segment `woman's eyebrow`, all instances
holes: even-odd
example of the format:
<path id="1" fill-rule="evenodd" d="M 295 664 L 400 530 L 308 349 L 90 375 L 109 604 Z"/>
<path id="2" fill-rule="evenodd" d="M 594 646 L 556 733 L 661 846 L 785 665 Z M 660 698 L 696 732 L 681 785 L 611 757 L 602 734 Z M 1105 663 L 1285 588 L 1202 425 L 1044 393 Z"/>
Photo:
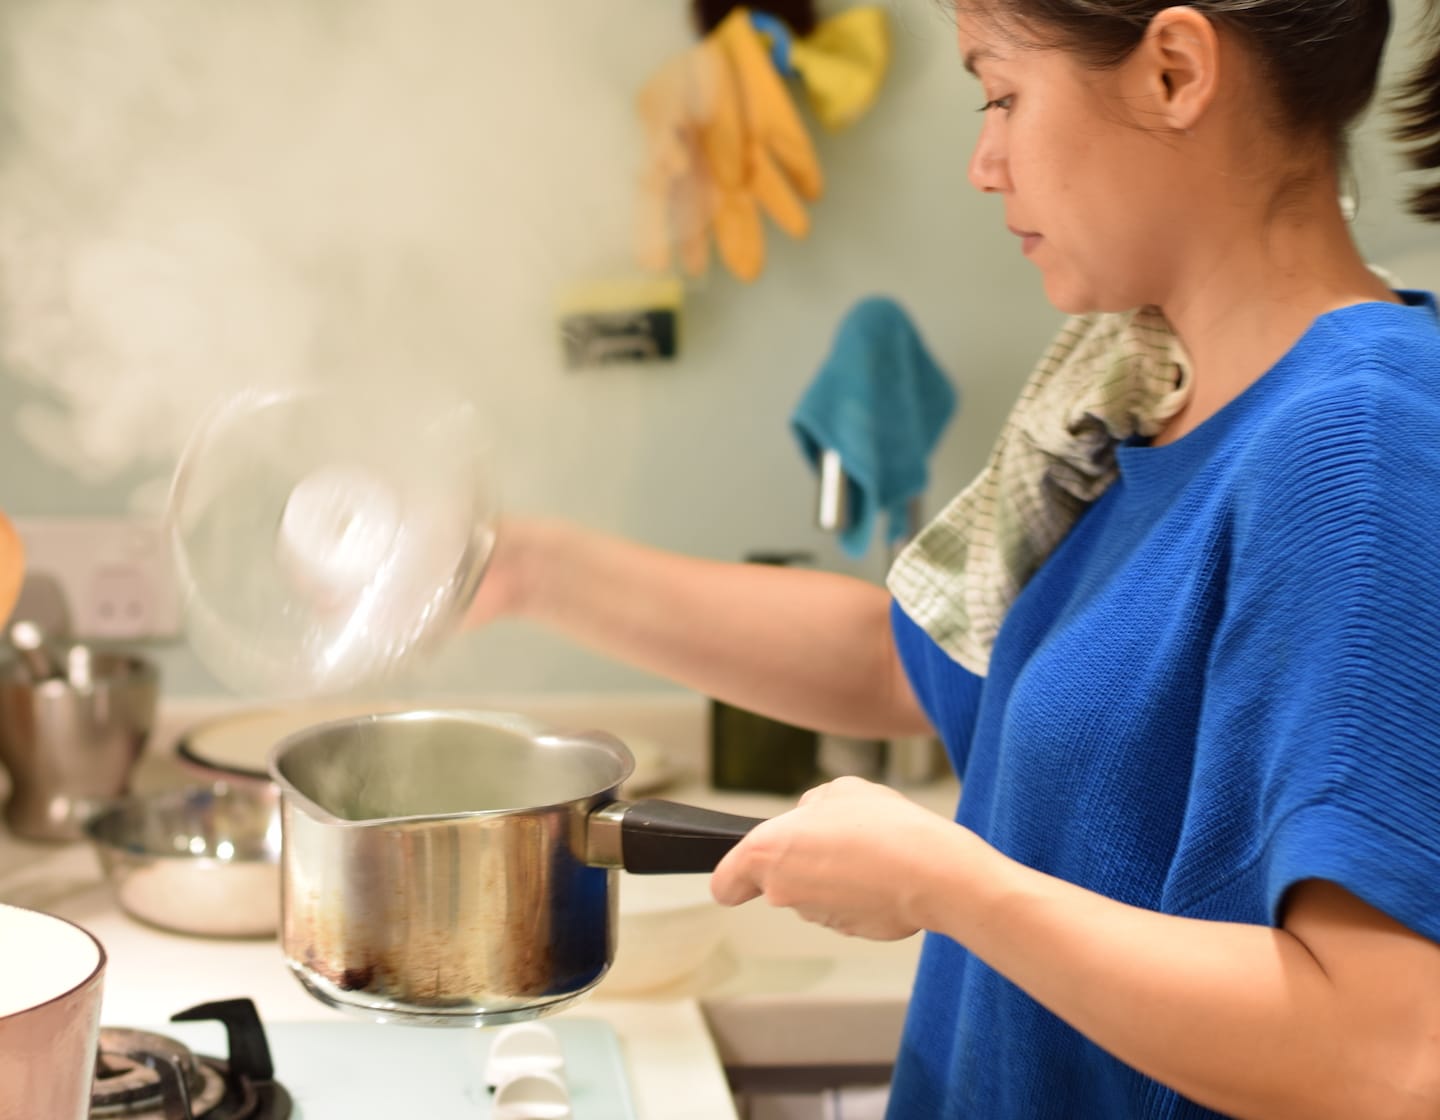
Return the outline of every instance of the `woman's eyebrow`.
<path id="1" fill-rule="evenodd" d="M 984 47 L 978 47 L 964 54 L 963 61 L 964 68 L 971 74 L 978 77 L 977 66 L 980 62 L 993 59 L 997 57 L 993 51 Z"/>

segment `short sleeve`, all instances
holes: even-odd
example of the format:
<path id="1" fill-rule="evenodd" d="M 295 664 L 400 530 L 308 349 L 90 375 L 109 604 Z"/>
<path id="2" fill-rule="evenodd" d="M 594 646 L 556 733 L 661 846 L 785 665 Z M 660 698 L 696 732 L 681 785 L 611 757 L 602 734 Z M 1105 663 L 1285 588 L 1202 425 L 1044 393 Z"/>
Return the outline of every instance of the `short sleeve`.
<path id="1" fill-rule="evenodd" d="M 1399 376 L 1349 377 L 1340 392 L 1317 393 L 1246 454 L 1245 483 L 1235 507 L 1224 618 L 1209 658 L 1200 749 L 1225 760 L 1209 772 L 1247 778 L 1235 795 L 1253 815 L 1254 859 L 1264 884 L 1271 920 L 1278 922 L 1286 890 L 1306 878 L 1329 879 L 1425 936 L 1440 940 L 1440 414 L 1436 394 L 1415 370 Z"/>

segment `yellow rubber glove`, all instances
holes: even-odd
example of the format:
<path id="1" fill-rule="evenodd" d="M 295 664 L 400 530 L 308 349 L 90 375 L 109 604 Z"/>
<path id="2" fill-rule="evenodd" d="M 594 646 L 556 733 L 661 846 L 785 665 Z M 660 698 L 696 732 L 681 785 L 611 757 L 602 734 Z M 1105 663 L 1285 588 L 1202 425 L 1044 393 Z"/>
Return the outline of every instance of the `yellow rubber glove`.
<path id="1" fill-rule="evenodd" d="M 889 67 L 891 48 L 885 10 L 879 7 L 865 6 L 852 8 L 821 21 L 809 36 L 791 39 L 789 53 L 790 65 L 799 77 L 811 108 L 823 128 L 834 131 L 847 127 L 865 113 L 874 102 Z"/>
<path id="2" fill-rule="evenodd" d="M 802 200 L 818 198 L 823 183 L 811 140 L 768 53 L 744 9 L 734 9 L 718 28 L 693 48 L 667 63 L 643 88 L 636 104 L 647 133 L 647 166 L 642 176 L 637 258 L 643 267 L 654 270 L 670 269 L 677 242 L 684 271 L 693 276 L 703 273 L 708 263 L 708 235 L 713 232 L 721 260 L 733 275 L 749 282 L 761 273 L 765 260 L 761 209 L 790 236 L 804 237 L 810 224 Z"/>
<path id="3" fill-rule="evenodd" d="M 641 178 L 636 254 L 640 266 L 653 271 L 670 270 L 678 246 L 681 267 L 692 278 L 708 270 L 710 235 L 715 236 L 722 260 L 730 271 L 742 279 L 753 279 L 763 266 L 763 237 L 757 205 L 749 184 L 748 141 L 734 72 L 725 51 L 710 37 L 668 62 L 649 80 L 637 99 L 637 109 L 647 132 L 647 163 Z"/>
<path id="4" fill-rule="evenodd" d="M 753 143 L 752 160 L 761 152 L 778 168 L 801 198 L 814 201 L 823 190 L 823 179 L 813 144 L 763 40 L 753 26 L 747 9 L 737 7 L 718 25 L 712 35 L 724 48 L 735 75 L 748 134 Z"/>
<path id="5" fill-rule="evenodd" d="M 722 43 L 711 35 L 699 43 L 700 71 L 713 94 L 706 118 L 701 121 L 699 133 L 711 184 L 711 219 L 719 255 L 729 271 L 747 282 L 758 276 L 764 264 L 763 234 L 756 199 L 751 184 L 749 123 L 743 112 L 743 99 L 736 74 Z"/>

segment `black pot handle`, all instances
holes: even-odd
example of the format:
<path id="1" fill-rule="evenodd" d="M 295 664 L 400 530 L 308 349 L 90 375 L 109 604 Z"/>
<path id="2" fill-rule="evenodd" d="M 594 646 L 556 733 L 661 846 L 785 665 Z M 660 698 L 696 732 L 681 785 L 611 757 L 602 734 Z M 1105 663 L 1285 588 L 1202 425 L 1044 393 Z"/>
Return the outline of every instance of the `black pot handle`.
<path id="1" fill-rule="evenodd" d="M 639 874 L 711 872 L 725 855 L 763 819 L 735 815 L 659 799 L 644 799 L 632 802 L 614 801 L 590 814 L 587 863 L 620 868 Z"/>

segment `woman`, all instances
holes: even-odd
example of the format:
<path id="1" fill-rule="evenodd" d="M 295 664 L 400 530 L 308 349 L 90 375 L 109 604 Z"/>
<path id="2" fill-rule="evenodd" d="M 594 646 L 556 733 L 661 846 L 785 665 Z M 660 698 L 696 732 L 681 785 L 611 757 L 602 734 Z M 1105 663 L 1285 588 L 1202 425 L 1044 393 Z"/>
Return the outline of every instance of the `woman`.
<path id="1" fill-rule="evenodd" d="M 1056 307 L 1076 313 L 1158 306 L 1190 356 L 1193 392 L 1157 435 L 1118 448 L 1118 478 L 1083 514 L 1009 608 L 983 676 L 964 669 L 885 591 L 836 575 L 691 560 L 552 523 L 510 524 L 472 618 L 516 613 L 723 699 L 826 730 L 881 736 L 936 730 L 946 743 L 965 790 L 953 824 L 921 810 L 889 789 L 848 778 L 818 788 L 740 843 L 714 873 L 713 894 L 728 905 L 758 897 L 849 934 L 883 939 L 928 932 L 891 1095 L 893 1117 L 1438 1117 L 1440 1108 L 1440 329 L 1431 297 L 1392 292 L 1363 264 L 1338 204 L 1345 129 L 1371 99 L 1390 16 L 1385 0 L 1200 0 L 1185 8 L 1138 0 L 982 0 L 958 8 L 960 50 L 984 91 L 986 120 L 970 167 L 973 185 L 996 196 Z M 1419 79 L 1409 109 L 1420 167 L 1439 163 L 1440 90 Z M 1438 187 L 1417 195 L 1417 211 L 1440 216 Z"/>

